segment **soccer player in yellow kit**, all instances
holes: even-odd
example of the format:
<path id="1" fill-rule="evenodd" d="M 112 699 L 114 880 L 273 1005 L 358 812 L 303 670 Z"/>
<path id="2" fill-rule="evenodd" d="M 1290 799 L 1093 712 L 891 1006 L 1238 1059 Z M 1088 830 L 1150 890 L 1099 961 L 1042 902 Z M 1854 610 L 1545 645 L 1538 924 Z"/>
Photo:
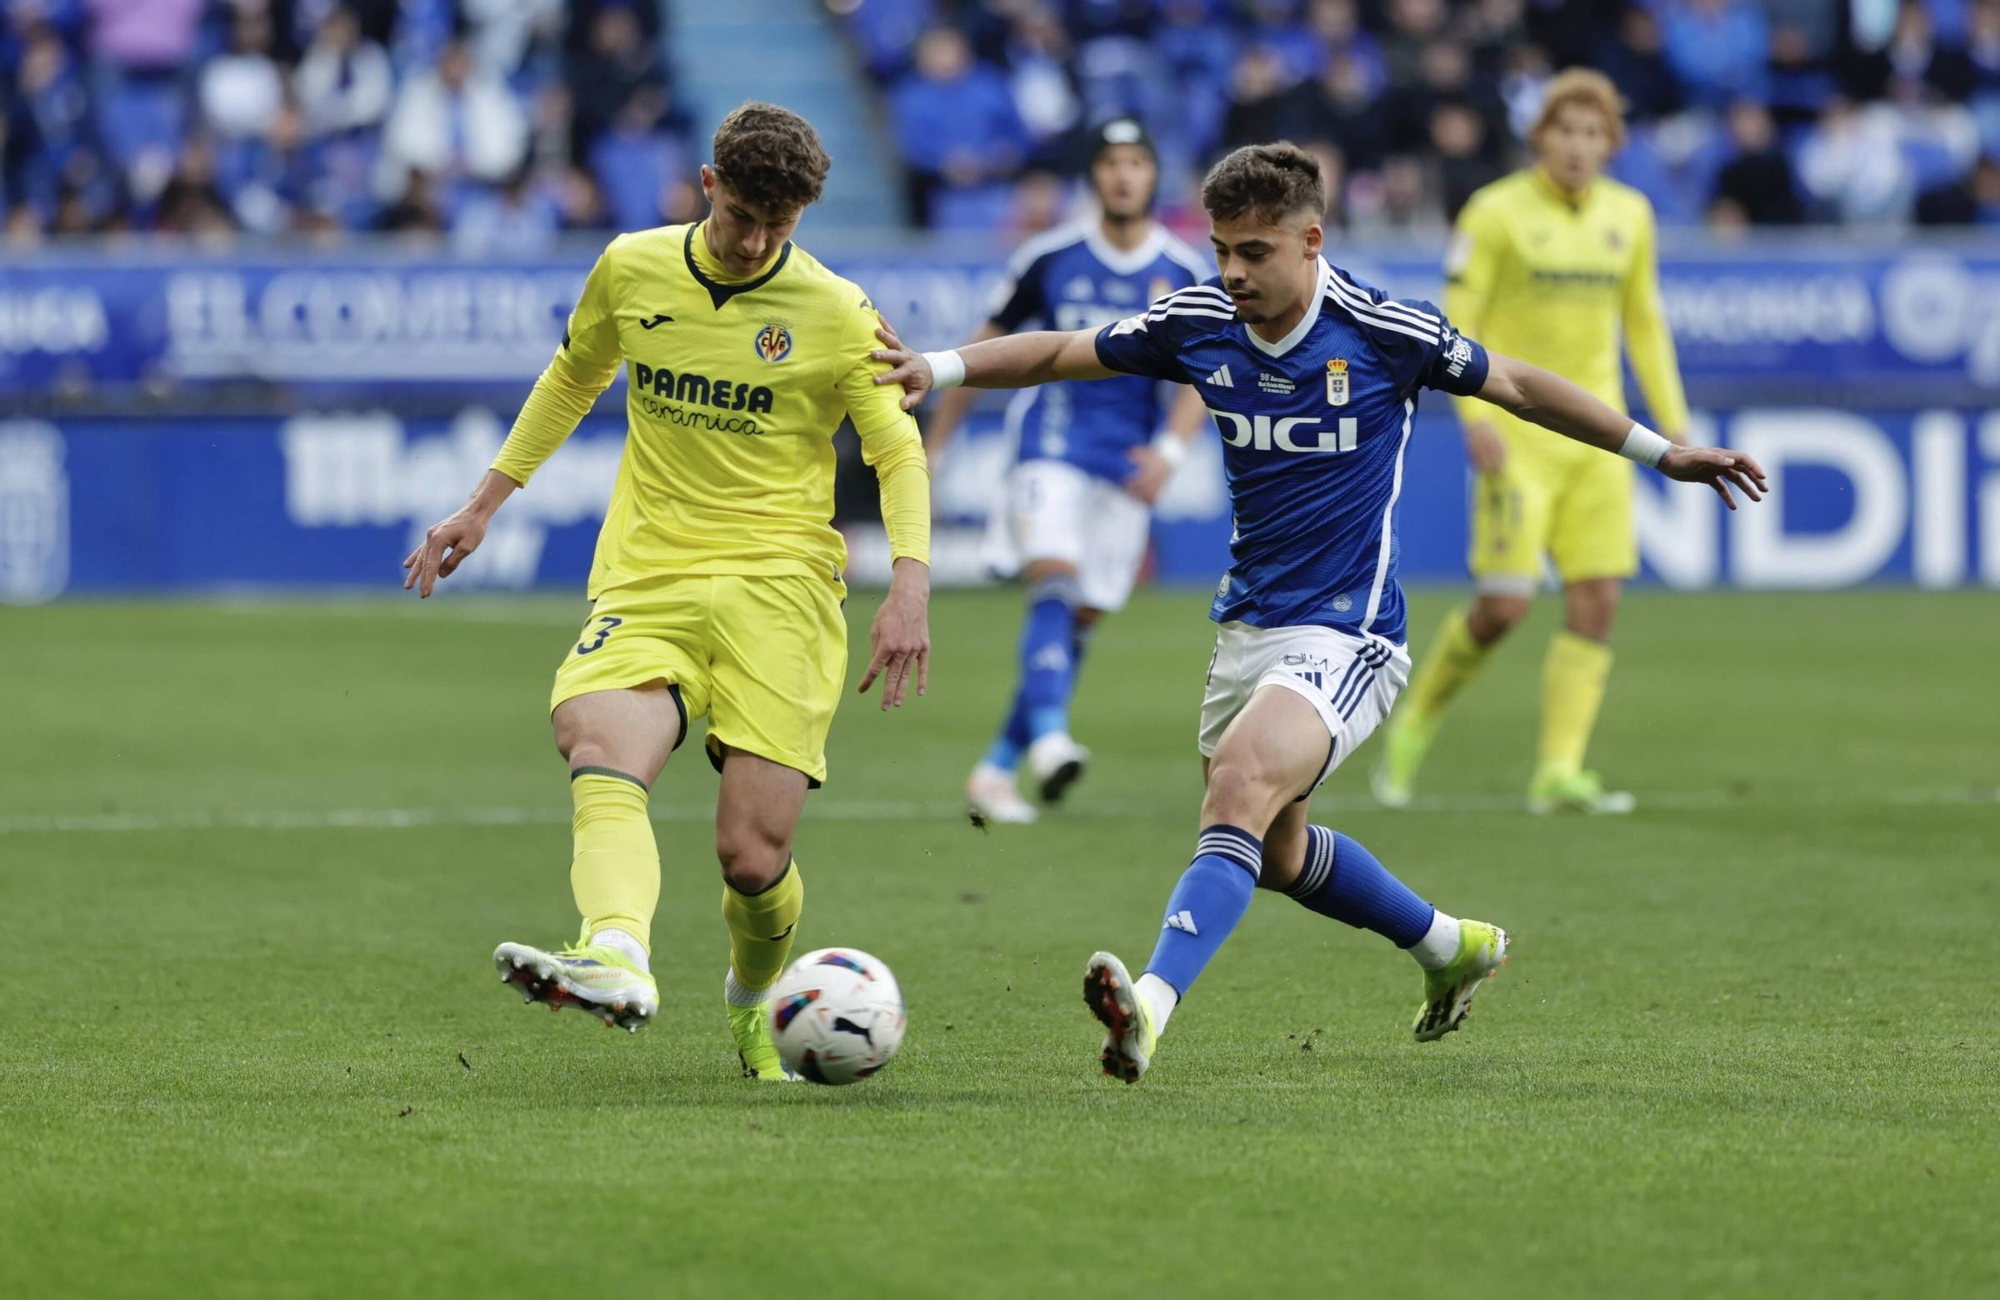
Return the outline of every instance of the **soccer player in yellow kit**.
<path id="1" fill-rule="evenodd" d="M 1372 783 L 1379 801 L 1396 808 L 1411 802 L 1416 774 L 1456 693 L 1479 671 L 1495 646 L 1527 613 L 1548 554 L 1565 585 L 1566 616 L 1543 661 L 1540 752 L 1529 790 L 1530 809 L 1625 812 L 1634 806 L 1631 794 L 1609 790 L 1583 763 L 1613 658 L 1608 644 L 1623 581 L 1636 572 L 1632 466 L 1562 439 L 1486 403 L 1456 399 L 1469 454 L 1477 471 L 1470 560 L 1476 600 L 1448 615 L 1388 730 L 1386 752 Z M 1642 193 L 1600 175 L 1624 135 L 1618 95 L 1607 77 L 1576 68 L 1552 78 L 1531 138 L 1539 163 L 1477 191 L 1461 213 L 1447 268 L 1446 316 L 1489 347 L 1564 375 L 1621 412 L 1620 331 L 1656 427 L 1677 444 L 1685 438 L 1688 412 L 1659 290 L 1653 211 Z"/>
<path id="2" fill-rule="evenodd" d="M 884 709 L 927 687 L 929 482 L 919 431 L 870 357 L 880 320 L 866 296 L 789 241 L 803 209 L 818 198 L 830 163 L 813 128 L 792 111 L 749 102 L 722 121 L 701 180 L 712 210 L 706 221 L 624 235 L 611 242 L 589 275 L 561 345 L 469 504 L 431 530 L 405 564 L 423 596 L 475 551 L 495 510 L 554 452 L 625 363 L 629 436 L 588 582 L 592 613 L 564 655 L 550 700 L 556 744 L 569 765 L 574 808 L 571 886 L 584 925 L 577 945 L 556 951 L 504 942 L 493 955 L 502 978 L 531 1001 L 574 1007 L 635 1032 L 657 1013 L 658 991 L 649 969 L 650 929 L 661 886 L 658 852 L 647 810 L 649 790 L 695 718 L 710 716 L 706 752 L 721 774 L 715 829 L 731 955 L 723 996 L 745 1076 L 785 1079 L 764 1019 L 764 1001 L 787 961 L 804 898 L 792 840 L 807 792 L 827 775 L 823 747 L 846 674 L 844 543 L 832 526 L 836 428 L 849 417 L 878 476 L 894 562 L 892 586 L 872 625 L 873 657 L 859 689 L 882 679 Z"/>

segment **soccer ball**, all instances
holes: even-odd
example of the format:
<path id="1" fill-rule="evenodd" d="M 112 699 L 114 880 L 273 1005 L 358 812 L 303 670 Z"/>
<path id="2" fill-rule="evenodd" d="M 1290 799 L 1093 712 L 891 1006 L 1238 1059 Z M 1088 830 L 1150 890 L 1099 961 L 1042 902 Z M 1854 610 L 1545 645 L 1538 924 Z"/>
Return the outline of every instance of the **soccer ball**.
<path id="1" fill-rule="evenodd" d="M 784 1063 L 807 1081 L 831 1085 L 845 1085 L 872 1075 L 890 1060 L 899 1048 L 908 1019 L 898 983 L 884 962 L 856 949 L 827 948 L 809 952 L 793 962 L 777 982 L 767 1003 L 773 1040 Z"/>

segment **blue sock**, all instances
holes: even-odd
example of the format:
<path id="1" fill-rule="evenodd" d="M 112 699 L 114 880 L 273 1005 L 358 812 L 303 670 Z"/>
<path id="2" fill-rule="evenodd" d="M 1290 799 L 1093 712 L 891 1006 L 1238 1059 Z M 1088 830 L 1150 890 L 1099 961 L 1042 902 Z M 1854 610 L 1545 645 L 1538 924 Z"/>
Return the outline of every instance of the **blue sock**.
<path id="1" fill-rule="evenodd" d="M 1068 730 L 1068 704 L 1073 681 L 1076 584 L 1068 575 L 1041 580 L 1030 591 L 1030 609 L 1019 646 L 1021 685 L 1027 725 L 1031 741 L 1049 733 Z"/>
<path id="2" fill-rule="evenodd" d="M 1095 624 L 1086 624 L 1078 620 L 1074 625 L 1071 640 L 1072 657 L 1071 684 L 1073 691 L 1080 676 L 1081 668 L 1096 630 Z"/>
<path id="3" fill-rule="evenodd" d="M 1033 738 L 1029 732 L 1024 690 L 1018 687 L 1013 698 L 1012 706 L 1001 730 L 984 757 L 986 762 L 1005 771 L 1012 772 L 1017 768 L 1022 754 Z"/>
<path id="4" fill-rule="evenodd" d="M 1244 829 L 1218 823 L 1201 831 L 1195 857 L 1177 884 L 1167 904 L 1165 922 L 1146 971 L 1167 981 L 1182 998 L 1248 909 L 1261 868 L 1262 843 Z"/>
<path id="5" fill-rule="evenodd" d="M 1364 846 L 1347 836 L 1320 826 L 1309 826 L 1305 866 L 1288 895 L 1308 908 L 1357 928 L 1368 929 L 1391 940 L 1397 947 L 1408 949 L 1423 939 L 1430 927 L 1436 910 L 1390 873 Z"/>

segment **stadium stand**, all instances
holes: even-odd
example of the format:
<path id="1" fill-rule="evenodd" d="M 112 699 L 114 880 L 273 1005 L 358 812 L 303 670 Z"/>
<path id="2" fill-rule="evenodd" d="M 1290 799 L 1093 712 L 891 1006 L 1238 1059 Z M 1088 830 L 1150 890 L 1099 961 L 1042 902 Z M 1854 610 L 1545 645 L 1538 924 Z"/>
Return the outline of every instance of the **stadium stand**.
<path id="1" fill-rule="evenodd" d="M 857 52 L 890 98 L 908 171 L 911 219 L 939 226 L 1004 224 L 1009 211 L 1044 201 L 1030 189 L 1003 196 L 998 181 L 1024 172 L 1072 170 L 1078 124 L 1111 111 L 1139 112 L 1155 126 L 1174 194 L 1220 149 L 1284 135 L 1313 145 L 1340 179 L 1334 217 L 1354 229 L 1434 234 L 1476 186 L 1511 166 L 1548 74 L 1579 63 L 1606 69 L 1626 95 L 1637 128 L 1615 174 L 1648 193 L 1666 223 L 1736 227 L 1817 222 L 1994 224 L 2000 138 L 2000 0 L 1661 0 L 1629 5 L 1553 0 L 1013 0 L 950 7 L 921 0 L 862 0 L 845 15 Z"/>
<path id="2" fill-rule="evenodd" d="M 0 9 L 0 202 L 13 240 L 104 231 L 169 231 L 206 238 L 382 229 L 482 252 L 534 253 L 568 230 L 643 227 L 693 212 L 692 145 L 740 97 L 772 94 L 809 112 L 842 160 L 822 221 L 847 228 L 908 223 L 948 231 L 1031 232 L 1059 215 L 1088 122 L 1113 112 L 1139 112 L 1154 127 L 1174 196 L 1223 148 L 1284 135 L 1311 144 L 1337 179 L 1333 218 L 1354 232 L 1436 236 L 1471 191 L 1512 165 L 1548 74 L 1575 62 L 1604 68 L 1626 94 L 1636 129 L 1614 172 L 1652 197 L 1664 223 L 1735 228 L 1817 222 L 2000 224 L 2000 0 L 1660 0 L 1624 6 L 1579 0 L 916 0 L 756 0 L 687 7 L 670 23 L 660 0 L 15 0 Z"/>

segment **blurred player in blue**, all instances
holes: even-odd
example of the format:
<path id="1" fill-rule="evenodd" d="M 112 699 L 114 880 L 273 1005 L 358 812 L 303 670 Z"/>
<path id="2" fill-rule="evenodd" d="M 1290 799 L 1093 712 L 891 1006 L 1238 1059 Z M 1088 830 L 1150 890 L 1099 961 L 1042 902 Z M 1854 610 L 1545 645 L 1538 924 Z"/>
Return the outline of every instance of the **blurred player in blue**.
<path id="1" fill-rule="evenodd" d="M 989 531 L 988 557 L 996 571 L 1024 578 L 1029 606 L 1019 645 L 1019 682 L 998 735 L 966 782 L 972 813 L 988 822 L 1029 823 L 1037 810 L 1020 792 L 1015 772 L 1024 760 L 1040 798 L 1054 804 L 1081 775 L 1091 755 L 1071 737 L 1068 708 L 1087 641 L 1101 614 L 1123 608 L 1146 552 L 1152 504 L 1206 420 L 1198 394 L 1186 387 L 1164 412 L 1167 389 L 1153 377 L 1131 376 L 1100 384 L 1057 383 L 1024 390 L 1007 408 L 1008 433 L 1018 441 L 1018 458 Z M 1150 141 L 1137 119 L 1113 118 L 1094 131 L 1089 175 L 1099 208 L 1090 218 L 1031 240 L 1017 251 L 977 343 L 1029 327 L 1056 331 L 1096 330 L 1171 292 L 1196 284 L 1209 272 L 1205 262 L 1151 218 L 1159 171 Z M 926 439 L 934 478 L 942 452 L 970 409 L 972 391 L 946 393 L 928 424 Z"/>
<path id="2" fill-rule="evenodd" d="M 1240 148 L 1211 170 L 1202 187 L 1220 276 L 1100 330 L 1025 334 L 942 353 L 911 355 L 884 329 L 892 369 L 876 382 L 902 382 L 911 395 L 960 383 L 999 388 L 1125 374 L 1196 383 L 1221 430 L 1236 533 L 1210 616 L 1220 625 L 1199 719 L 1206 788 L 1195 855 L 1170 894 L 1152 958 L 1137 981 L 1111 952 L 1093 954 L 1085 974 L 1085 1002 L 1107 1032 L 1099 1058 L 1105 1073 L 1132 1083 L 1146 1072 L 1171 1014 L 1245 913 L 1256 887 L 1282 892 L 1317 913 L 1375 932 L 1413 955 L 1423 972 L 1424 994 L 1412 1028 L 1419 1042 L 1437 1039 L 1460 1025 L 1478 988 L 1507 958 L 1508 934 L 1495 925 L 1446 915 L 1394 876 L 1358 841 L 1307 821 L 1309 796 L 1387 715 L 1408 674 L 1404 599 L 1397 581 L 1396 509 L 1418 395 L 1425 388 L 1479 398 L 1579 442 L 1651 465 L 1673 479 L 1710 483 L 1733 509 L 1733 487 L 1759 500 L 1765 477 L 1753 459 L 1736 452 L 1673 445 L 1567 380 L 1486 349 L 1458 334 L 1430 303 L 1392 300 L 1323 260 L 1325 195 L 1317 161 L 1290 143 Z"/>

